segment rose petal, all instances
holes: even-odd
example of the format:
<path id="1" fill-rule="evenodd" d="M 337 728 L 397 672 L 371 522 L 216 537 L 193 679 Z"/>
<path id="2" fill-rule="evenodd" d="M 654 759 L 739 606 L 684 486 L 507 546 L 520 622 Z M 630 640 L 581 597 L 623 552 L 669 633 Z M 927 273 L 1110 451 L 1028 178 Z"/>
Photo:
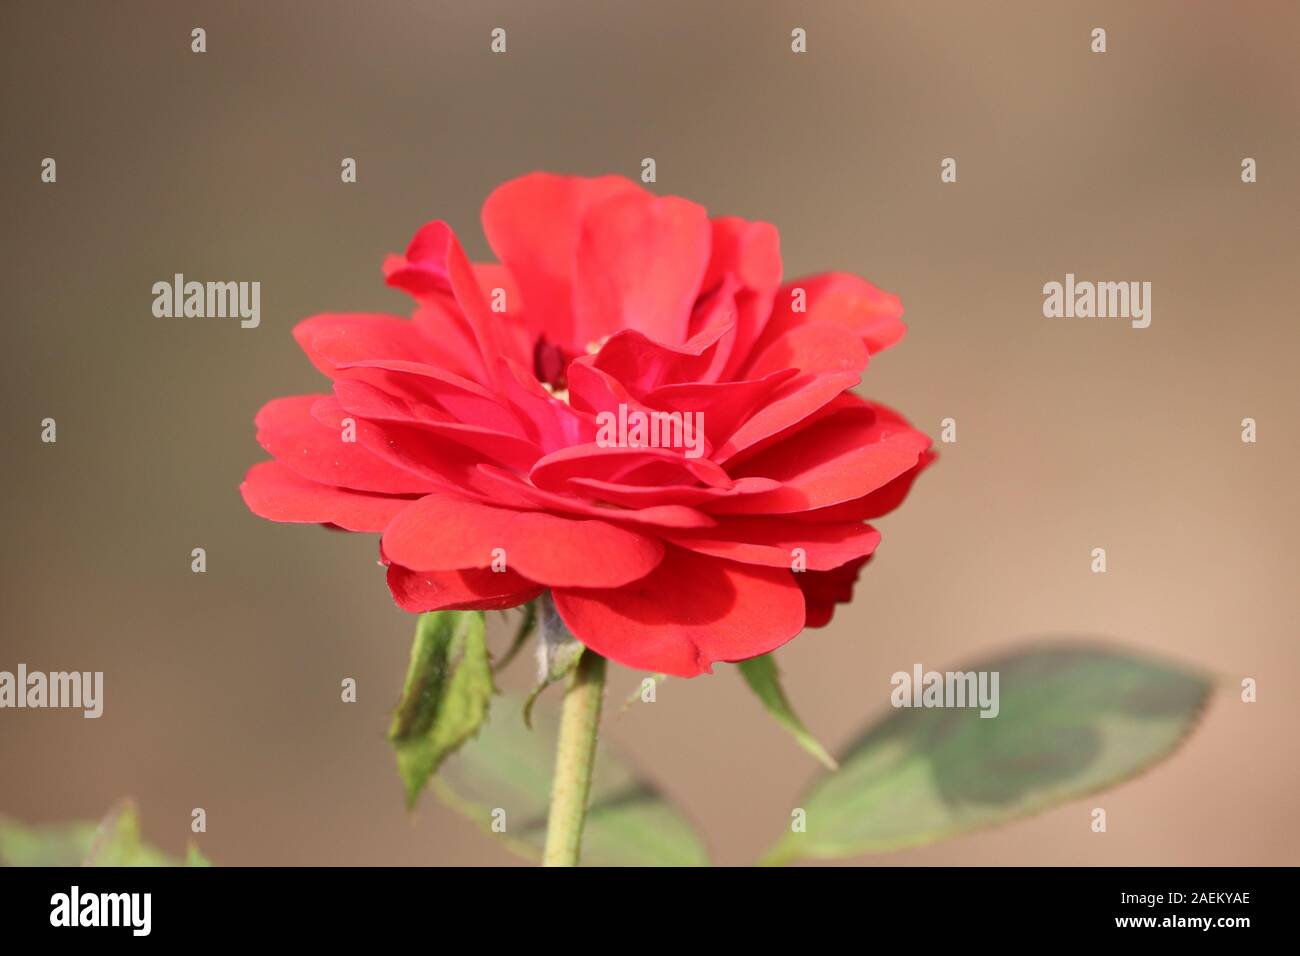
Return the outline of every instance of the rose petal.
<path id="1" fill-rule="evenodd" d="M 734 326 L 734 317 L 715 322 L 680 345 L 669 345 L 657 341 L 636 330 L 624 330 L 611 335 L 595 355 L 577 359 L 577 363 L 590 363 L 613 376 L 635 396 L 640 396 L 657 387 L 682 382 L 700 381 L 713 362 L 713 351 Z"/>
<path id="2" fill-rule="evenodd" d="M 332 400 L 332 396 L 306 395 L 276 399 L 266 404 L 255 417 L 259 443 L 275 458 L 302 476 L 323 484 L 363 491 L 386 493 L 425 493 L 437 487 L 426 478 L 372 453 L 359 442 L 344 441 L 343 430 L 327 428 L 313 417 L 312 408 L 322 399 Z"/>
<path id="3" fill-rule="evenodd" d="M 536 598 L 544 589 L 510 571 L 498 572 L 481 569 L 468 569 L 448 572 L 416 571 L 394 564 L 387 569 L 387 581 L 394 600 L 405 611 L 416 613 L 444 610 L 505 610 Z"/>
<path id="4" fill-rule="evenodd" d="M 834 272 L 800 278 L 786 284 L 776 294 L 772 315 L 752 353 L 757 356 L 771 343 L 795 327 L 814 322 L 826 322 L 842 326 L 861 338 L 872 355 L 900 341 L 905 333 L 905 327 L 901 320 L 903 309 L 897 296 L 883 291 L 859 277 L 850 274 Z M 804 311 L 794 312 L 799 290 L 803 291 Z"/>
<path id="5" fill-rule="evenodd" d="M 500 556 L 508 567 L 537 583 L 554 586 L 618 587 L 650 573 L 663 556 L 663 545 L 657 540 L 596 519 L 566 518 L 538 511 L 516 511 L 444 495 L 428 495 L 403 510 L 387 527 L 382 542 L 383 553 L 392 562 L 417 570 L 451 570 L 488 567 Z"/>
<path id="6" fill-rule="evenodd" d="M 498 378 L 498 385 L 502 399 L 521 423 L 526 435 L 546 452 L 594 439 L 595 430 L 592 416 L 578 411 L 548 393 L 526 367 L 512 361 L 502 360 Z"/>
<path id="7" fill-rule="evenodd" d="M 710 506 L 711 513 L 776 514 L 807 511 L 855 499 L 882 487 L 915 466 L 930 444 L 929 437 L 901 424 L 868 403 L 857 400 L 854 406 L 844 408 L 729 469 L 734 476 L 758 475 L 783 482 L 780 490 L 744 498 L 726 499 Z"/>
<path id="8" fill-rule="evenodd" d="M 879 532 L 867 525 L 855 522 L 814 523 L 769 516 L 749 518 L 733 518 L 720 521 L 714 528 L 664 533 L 665 540 L 693 551 L 739 562 L 792 569 L 795 563 L 795 549 L 802 550 L 805 570 L 822 571 L 831 569 L 873 552 L 880 540 Z"/>
<path id="9" fill-rule="evenodd" d="M 771 341 L 752 361 L 746 371 L 747 377 L 757 378 L 782 369 L 796 369 L 805 373 L 838 372 L 860 372 L 866 368 L 869 356 L 866 345 L 851 330 L 828 323 L 810 322 L 793 328 Z"/>
<path id="10" fill-rule="evenodd" d="M 408 497 L 392 497 L 365 493 L 318 483 L 305 478 L 278 462 L 270 461 L 253 465 L 240 486 L 241 495 L 249 510 L 260 517 L 279 522 L 332 524 L 349 531 L 362 532 L 381 532 L 398 512 L 416 499 Z"/>
<path id="11" fill-rule="evenodd" d="M 292 334 L 307 356 L 318 369 L 331 378 L 339 377 L 339 364 L 358 359 L 399 359 L 426 362 L 435 357 L 434 345 L 411 322 L 395 316 L 370 313 L 325 313 L 312 316 L 295 325 Z"/>
<path id="12" fill-rule="evenodd" d="M 385 422 L 410 426 L 431 433 L 435 441 L 441 439 L 454 442 L 477 453 L 485 459 L 523 470 L 530 468 L 542 455 L 541 449 L 526 439 L 477 424 L 467 424 L 450 419 L 444 414 L 420 414 L 418 406 L 413 407 L 406 403 L 369 401 L 364 403 L 371 413 L 364 416 L 370 424 Z M 313 416 L 328 426 L 354 415 L 333 395 L 320 400 L 313 408 Z"/>
<path id="13" fill-rule="evenodd" d="M 624 177 L 608 176 L 591 179 L 538 172 L 514 179 L 495 189 L 482 208 L 482 223 L 490 246 L 518 284 L 522 294 L 526 324 L 537 333 L 545 333 L 549 341 L 569 347 L 572 352 L 584 352 L 587 340 L 577 341 L 574 332 L 573 290 L 577 265 L 577 252 L 584 216 L 593 205 L 620 194 L 642 192 L 639 186 Z"/>
<path id="14" fill-rule="evenodd" d="M 732 563 L 669 546 L 661 564 L 648 576 L 624 587 L 606 590 L 561 588 L 553 591 L 557 610 L 574 635 L 587 647 L 625 666 L 686 677 L 710 671 L 713 662 L 741 660 L 767 653 L 794 637 L 804 625 L 804 597 L 791 571 Z"/>
<path id="15" fill-rule="evenodd" d="M 570 478 L 585 478 L 650 486 L 663 484 L 700 482 L 712 487 L 729 488 L 734 483 L 725 470 L 705 457 L 688 458 L 681 449 L 662 447 L 630 447 L 601 445 L 594 442 L 558 450 L 535 462 L 528 476 L 537 487 L 554 491 L 564 491 Z"/>
<path id="16" fill-rule="evenodd" d="M 777 229 L 768 223 L 747 221 L 738 217 L 721 217 L 713 220 L 712 255 L 703 285 L 707 289 L 720 285 L 727 276 L 733 278 L 738 284 L 733 296 L 737 317 L 731 353 L 722 377 L 731 379 L 750 355 L 754 344 L 768 322 L 776 292 L 781 280 L 782 266 Z"/>
<path id="17" fill-rule="evenodd" d="M 699 413 L 702 417 L 705 433 L 711 446 L 732 447 L 727 444 L 740 424 L 748 419 L 773 400 L 781 388 L 798 374 L 794 369 L 787 369 L 772 373 L 760 379 L 734 382 L 712 383 L 685 383 L 662 386 L 645 395 L 645 406 L 685 413 Z"/>
<path id="18" fill-rule="evenodd" d="M 401 371 L 381 386 L 361 381 L 337 380 L 334 385 L 334 393 L 340 404 L 350 412 L 372 419 L 417 424 L 431 422 L 451 422 L 470 423 L 522 438 L 524 430 L 517 417 L 491 396 L 465 387 L 473 384 L 464 379 L 459 382 L 446 381 L 441 375 L 426 378 L 427 366 L 415 366 L 419 370 L 411 375 Z"/>
<path id="19" fill-rule="evenodd" d="M 695 506 L 730 497 L 765 492 L 781 487 L 779 482 L 763 478 L 743 478 L 728 487 L 708 487 L 696 485 L 676 484 L 634 485 L 582 477 L 568 479 L 567 486 L 587 493 L 596 499 L 631 508 L 646 508 L 657 505 L 680 505 Z"/>
<path id="20" fill-rule="evenodd" d="M 820 374 L 800 375 L 787 381 L 776 390 L 770 400 L 737 427 L 728 439 L 715 447 L 713 459 L 725 465 L 746 456 L 751 456 L 779 441 L 782 437 L 814 423 L 819 416 L 829 411 L 833 402 L 862 380 L 856 372 L 828 372 Z"/>
<path id="21" fill-rule="evenodd" d="M 584 217 L 577 247 L 573 306 L 576 343 L 599 342 L 615 332 L 631 328 L 668 345 L 683 342 L 688 338 L 688 322 L 708 261 L 712 231 L 704 207 L 677 197 L 657 197 L 640 191 L 623 193 L 592 206 Z"/>
<path id="22" fill-rule="evenodd" d="M 649 530 L 660 527 L 688 528 L 697 527 L 710 527 L 716 522 L 705 513 L 695 508 L 676 504 L 651 505 L 644 507 L 616 507 L 594 503 L 586 499 L 544 490 L 527 483 L 517 475 L 491 465 L 480 465 L 478 478 L 504 495 L 512 497 L 522 497 L 534 507 L 566 514 L 599 518 L 623 524 L 644 525 Z M 514 507 L 510 502 L 502 502 Z"/>
<path id="23" fill-rule="evenodd" d="M 823 627 L 831 621 L 837 603 L 848 603 L 852 599 L 853 589 L 862 568 L 872 559 L 870 555 L 828 571 L 808 571 L 794 576 L 805 596 L 807 611 L 806 627 L 813 628 Z"/>
<path id="24" fill-rule="evenodd" d="M 484 296 L 477 277 L 452 229 L 444 221 L 434 221 L 423 226 L 412 240 L 404 258 L 391 257 L 384 267 L 389 284 L 402 289 L 441 311 L 450 325 L 459 326 L 462 338 L 467 327 L 476 347 L 477 357 L 471 376 L 477 380 L 490 382 L 495 375 L 496 363 L 502 352 L 496 329 L 497 324 Z"/>
<path id="25" fill-rule="evenodd" d="M 860 498 L 835 505 L 802 513 L 800 517 L 807 521 L 864 521 L 879 517 L 899 507 L 910 491 L 916 479 L 923 470 L 937 458 L 936 452 L 929 450 L 921 454 L 916 466 L 878 489 Z"/>

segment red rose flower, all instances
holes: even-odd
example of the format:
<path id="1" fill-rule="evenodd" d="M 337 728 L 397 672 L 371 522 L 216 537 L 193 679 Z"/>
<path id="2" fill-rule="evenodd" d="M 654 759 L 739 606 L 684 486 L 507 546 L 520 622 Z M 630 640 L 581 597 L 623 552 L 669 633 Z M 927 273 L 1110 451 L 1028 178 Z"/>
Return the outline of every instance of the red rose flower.
<path id="1" fill-rule="evenodd" d="M 416 299 L 411 319 L 377 314 L 321 314 L 301 322 L 293 333 L 310 360 L 334 383 L 332 393 L 276 399 L 257 415 L 258 440 L 275 460 L 253 466 L 241 488 L 247 507 L 262 517 L 380 534 L 389 587 L 399 606 L 410 611 L 512 607 L 551 590 L 558 613 L 582 643 L 624 665 L 686 677 L 770 651 L 809 626 L 825 625 L 880 539 L 865 522 L 896 507 L 932 456 L 929 439 L 892 410 L 851 393 L 870 357 L 903 337 L 900 300 L 853 276 L 834 272 L 783 284 L 776 229 L 734 217 L 710 219 L 702 207 L 678 197 L 656 197 L 622 177 L 587 179 L 537 173 L 506 183 L 487 198 L 483 226 L 501 264 L 471 264 L 447 224 L 432 222 L 384 266 L 388 282 Z"/>

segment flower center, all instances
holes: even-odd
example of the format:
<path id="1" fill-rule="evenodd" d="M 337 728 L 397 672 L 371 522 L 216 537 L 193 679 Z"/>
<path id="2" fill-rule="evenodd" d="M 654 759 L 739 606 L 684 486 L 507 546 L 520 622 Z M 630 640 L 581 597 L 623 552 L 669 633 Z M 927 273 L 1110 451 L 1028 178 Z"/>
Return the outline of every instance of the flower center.
<path id="1" fill-rule="evenodd" d="M 536 341 L 533 352 L 534 374 L 538 381 L 555 389 L 563 389 L 567 387 L 565 373 L 568 362 L 563 350 L 560 346 L 550 343 L 542 336 Z"/>

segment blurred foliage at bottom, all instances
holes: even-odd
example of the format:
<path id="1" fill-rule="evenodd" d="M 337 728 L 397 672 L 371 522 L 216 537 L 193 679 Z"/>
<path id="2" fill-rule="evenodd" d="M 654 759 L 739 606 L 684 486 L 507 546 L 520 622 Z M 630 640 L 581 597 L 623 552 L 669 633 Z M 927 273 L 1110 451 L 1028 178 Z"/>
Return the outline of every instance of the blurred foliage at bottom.
<path id="1" fill-rule="evenodd" d="M 143 841 L 136 807 L 131 800 L 123 800 L 99 821 L 84 821 L 28 826 L 0 815 L 0 866 L 54 866 L 129 867 L 206 866 L 211 865 L 194 844 L 190 843 L 183 861 L 171 856 Z"/>

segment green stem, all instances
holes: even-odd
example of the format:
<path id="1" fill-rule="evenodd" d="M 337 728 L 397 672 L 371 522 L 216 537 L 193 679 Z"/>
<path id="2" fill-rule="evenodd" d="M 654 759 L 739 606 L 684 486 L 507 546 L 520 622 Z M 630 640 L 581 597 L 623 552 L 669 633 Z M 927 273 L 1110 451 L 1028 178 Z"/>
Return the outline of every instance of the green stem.
<path id="1" fill-rule="evenodd" d="M 563 703 L 543 860 L 543 866 L 577 866 L 579 858 L 583 826 L 587 810 L 595 757 L 596 740 L 604 692 L 606 660 L 592 650 L 585 649 L 569 679 Z"/>

